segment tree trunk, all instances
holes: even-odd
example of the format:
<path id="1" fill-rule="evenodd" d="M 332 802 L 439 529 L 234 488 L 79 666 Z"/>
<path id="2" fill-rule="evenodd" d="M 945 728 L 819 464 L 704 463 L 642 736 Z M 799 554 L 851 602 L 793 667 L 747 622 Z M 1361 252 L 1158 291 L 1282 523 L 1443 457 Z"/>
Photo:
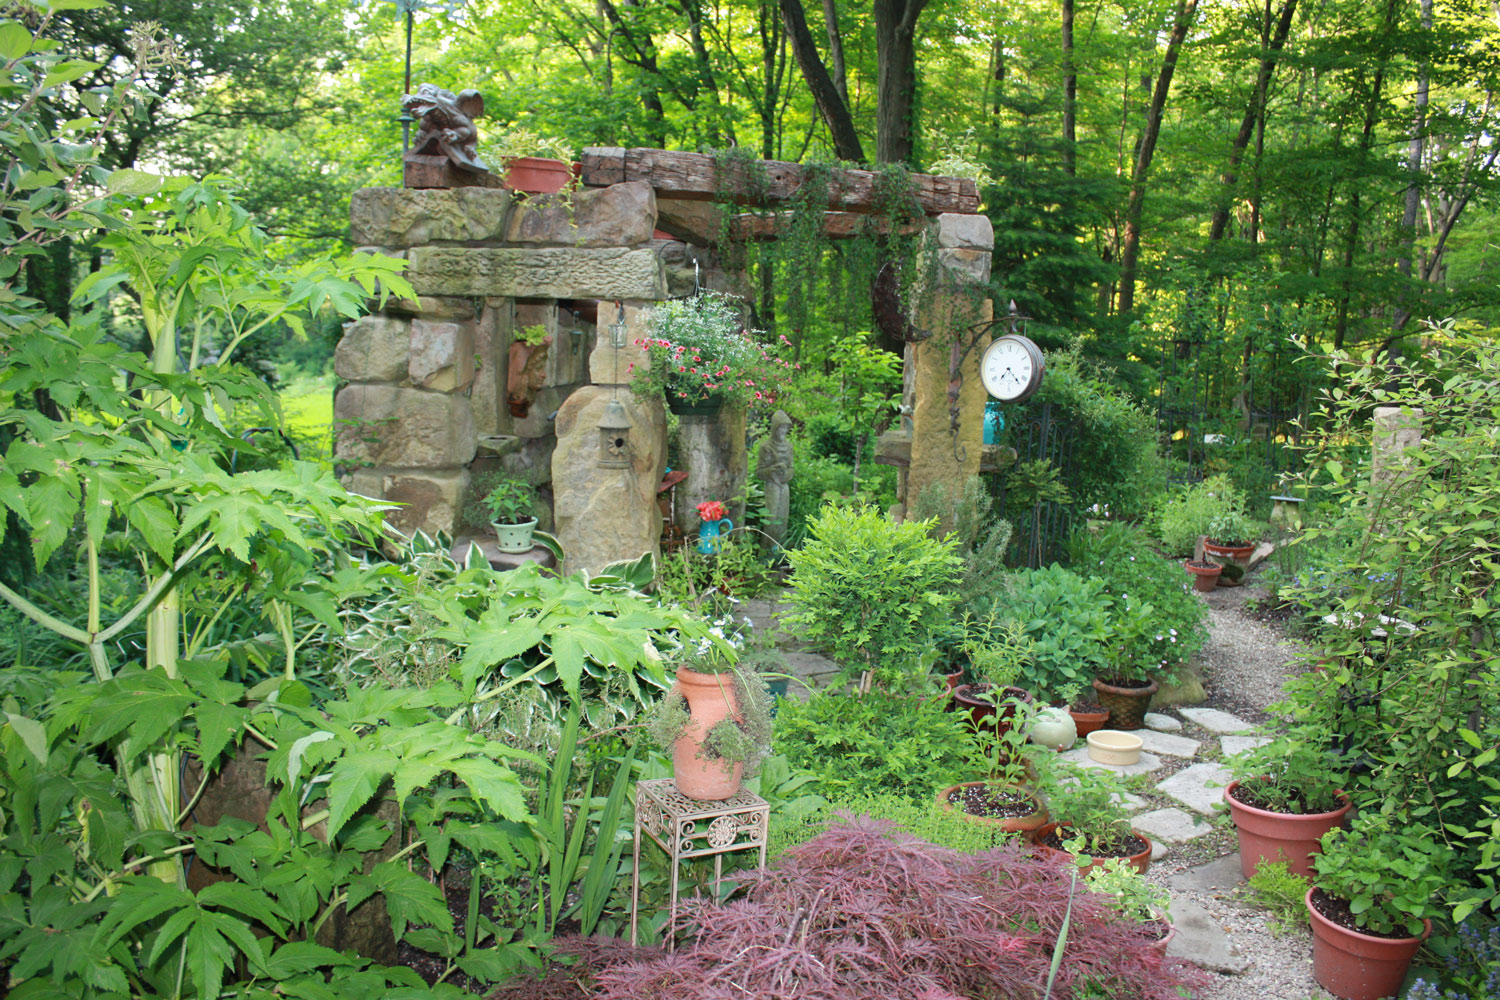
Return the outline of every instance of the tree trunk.
<path id="1" fill-rule="evenodd" d="M 1405 195 L 1401 230 L 1402 250 L 1398 262 L 1398 269 L 1403 278 L 1411 279 L 1413 271 L 1413 260 L 1415 253 L 1415 232 L 1421 195 L 1421 175 L 1425 145 L 1426 113 L 1430 96 L 1429 63 L 1424 57 L 1419 73 L 1411 135 L 1408 146 L 1407 165 L 1409 180 Z M 1392 330 L 1400 330 L 1411 316 L 1407 303 L 1412 291 L 1408 288 L 1402 288 L 1399 293 L 1401 303 L 1394 312 Z M 1430 35 L 1432 27 L 1432 0 L 1421 0 L 1421 23 L 1424 35 Z"/>
<path id="2" fill-rule="evenodd" d="M 838 19 L 836 0 L 822 0 L 826 31 L 828 36 L 832 81 L 841 99 L 848 106 L 847 73 L 841 32 Z"/>
<path id="3" fill-rule="evenodd" d="M 1075 10 L 1075 0 L 1062 0 L 1062 65 L 1064 92 L 1063 115 L 1063 163 L 1065 172 L 1071 177 L 1076 175 L 1076 122 L 1077 76 L 1074 64 L 1074 46 L 1073 33 Z"/>
<path id="4" fill-rule="evenodd" d="M 877 54 L 877 162 L 912 164 L 915 151 L 915 112 L 917 81 L 915 47 L 916 23 L 928 0 L 874 0 Z"/>
<path id="5" fill-rule="evenodd" d="M 1198 0 L 1179 0 L 1174 23 L 1152 95 L 1142 136 L 1137 148 L 1126 211 L 1125 231 L 1121 251 L 1120 288 L 1116 311 L 1121 315 L 1127 315 L 1134 310 L 1135 288 L 1146 182 L 1160 132 L 1166 102 L 1175 68 L 1185 36 L 1195 18 Z"/>
<path id="6" fill-rule="evenodd" d="M 828 126 L 837 156 L 843 160 L 864 163 L 866 158 L 847 103 L 842 98 L 819 54 L 806 22 L 801 0 L 777 0 L 792 49 L 824 122 Z"/>

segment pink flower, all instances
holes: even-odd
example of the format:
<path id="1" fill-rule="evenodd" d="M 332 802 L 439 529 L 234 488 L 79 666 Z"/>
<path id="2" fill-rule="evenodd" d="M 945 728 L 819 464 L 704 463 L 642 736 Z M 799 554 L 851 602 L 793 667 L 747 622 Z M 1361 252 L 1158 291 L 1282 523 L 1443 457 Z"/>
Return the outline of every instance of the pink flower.
<path id="1" fill-rule="evenodd" d="M 716 521 L 727 517 L 727 510 L 721 501 L 706 501 L 696 506 L 696 510 L 704 521 Z"/>

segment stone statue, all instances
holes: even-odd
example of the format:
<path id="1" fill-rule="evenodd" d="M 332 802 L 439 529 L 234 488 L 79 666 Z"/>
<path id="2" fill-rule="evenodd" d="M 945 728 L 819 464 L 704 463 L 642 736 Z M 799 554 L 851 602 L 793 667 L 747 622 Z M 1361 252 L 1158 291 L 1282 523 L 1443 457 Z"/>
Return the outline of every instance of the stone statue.
<path id="1" fill-rule="evenodd" d="M 779 408 L 771 417 L 770 436 L 761 444 L 757 457 L 757 473 L 763 482 L 766 514 L 765 532 L 778 548 L 784 540 L 789 510 L 789 482 L 793 475 L 793 451 L 789 436 L 791 418 Z"/>
<path id="2" fill-rule="evenodd" d="M 402 110 L 417 116 L 420 124 L 409 156 L 442 156 L 457 169 L 477 174 L 487 173 L 488 168 L 477 156 L 478 131 L 473 119 L 483 114 L 484 102 L 478 91 L 470 89 L 457 94 L 430 83 L 422 83 L 413 94 L 406 95 L 402 101 Z"/>

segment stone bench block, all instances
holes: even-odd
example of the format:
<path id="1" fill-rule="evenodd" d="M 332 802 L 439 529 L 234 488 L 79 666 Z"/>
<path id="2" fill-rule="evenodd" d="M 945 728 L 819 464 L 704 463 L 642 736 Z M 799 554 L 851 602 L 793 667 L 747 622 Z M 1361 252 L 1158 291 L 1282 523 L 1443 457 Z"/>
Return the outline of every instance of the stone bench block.
<path id="1" fill-rule="evenodd" d="M 468 397 L 389 385 L 354 383 L 340 389 L 335 399 L 336 457 L 340 462 L 361 462 L 379 466 L 414 469 L 452 468 L 467 465 L 475 455 L 478 441 Z"/>
<path id="2" fill-rule="evenodd" d="M 356 190 L 351 197 L 350 216 L 352 241 L 357 245 L 374 245 L 390 247 L 410 247 L 438 241 L 469 242 L 501 239 L 507 213 L 514 199 L 512 191 L 496 188 L 416 189 L 376 187 Z"/>
<path id="3" fill-rule="evenodd" d="M 411 340 L 411 324 L 403 319 L 379 315 L 368 315 L 346 325 L 344 334 L 334 352 L 334 371 L 340 379 L 353 382 L 395 382 L 406 378 Z"/>
<path id="4" fill-rule="evenodd" d="M 661 263 L 651 250 L 564 248 L 471 248 L 423 246 L 411 249 L 407 277 L 420 295 L 470 296 L 474 295 L 543 298 L 659 299 L 665 297 L 665 279 Z"/>

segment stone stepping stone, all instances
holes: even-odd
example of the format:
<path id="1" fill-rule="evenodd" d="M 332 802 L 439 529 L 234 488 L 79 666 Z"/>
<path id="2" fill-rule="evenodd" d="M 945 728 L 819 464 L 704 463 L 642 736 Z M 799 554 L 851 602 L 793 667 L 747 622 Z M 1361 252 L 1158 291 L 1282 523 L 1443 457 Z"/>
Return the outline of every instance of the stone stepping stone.
<path id="1" fill-rule="evenodd" d="M 1207 815 L 1216 814 L 1216 808 L 1222 801 L 1223 789 L 1231 779 L 1230 771 L 1220 764 L 1208 762 L 1191 766 L 1156 784 L 1158 790 L 1194 810 Z"/>
<path id="2" fill-rule="evenodd" d="M 1207 970 L 1221 973 L 1238 974 L 1245 972 L 1250 965 L 1234 945 L 1222 926 L 1203 906 L 1184 896 L 1174 896 L 1169 909 L 1170 918 L 1177 932 L 1167 947 L 1167 956 L 1188 960 Z"/>
<path id="3" fill-rule="evenodd" d="M 1151 842 L 1152 847 L 1151 852 L 1150 861 L 1154 863 L 1160 860 L 1169 853 L 1167 846 L 1162 841 L 1153 839 Z"/>
<path id="4" fill-rule="evenodd" d="M 1235 853 L 1223 856 L 1213 861 L 1192 867 L 1171 876 L 1167 879 L 1170 889 L 1182 891 L 1194 891 L 1214 895 L 1236 888 L 1245 882 L 1239 855 Z"/>
<path id="5" fill-rule="evenodd" d="M 1253 724 L 1245 721 L 1229 713 L 1210 708 L 1180 708 L 1180 713 L 1189 720 L 1217 734 L 1238 733 L 1255 728 Z"/>
<path id="6" fill-rule="evenodd" d="M 1235 757 L 1254 749 L 1271 743 L 1271 739 L 1267 737 L 1231 735 L 1225 735 L 1220 738 L 1221 753 L 1226 757 Z"/>
<path id="7" fill-rule="evenodd" d="M 1143 742 L 1143 748 L 1154 753 L 1189 758 L 1197 756 L 1201 742 L 1187 737 L 1145 729 L 1136 732 Z"/>
<path id="8" fill-rule="evenodd" d="M 1141 814 L 1131 819 L 1132 826 L 1153 839 L 1175 844 L 1185 843 L 1211 832 L 1214 827 L 1195 816 L 1180 809 L 1168 807 Z"/>
<path id="9" fill-rule="evenodd" d="M 1097 768 L 1123 775 L 1148 774 L 1160 769 L 1164 765 L 1159 757 L 1151 753 L 1143 751 L 1138 762 L 1131 765 L 1109 765 L 1094 760 L 1088 756 L 1088 750 L 1086 746 L 1060 754 L 1062 760 L 1076 766 Z"/>
<path id="10" fill-rule="evenodd" d="M 1183 723 L 1172 716 L 1160 713 L 1145 713 L 1144 722 L 1149 729 L 1161 732 L 1177 732 L 1183 728 Z"/>

